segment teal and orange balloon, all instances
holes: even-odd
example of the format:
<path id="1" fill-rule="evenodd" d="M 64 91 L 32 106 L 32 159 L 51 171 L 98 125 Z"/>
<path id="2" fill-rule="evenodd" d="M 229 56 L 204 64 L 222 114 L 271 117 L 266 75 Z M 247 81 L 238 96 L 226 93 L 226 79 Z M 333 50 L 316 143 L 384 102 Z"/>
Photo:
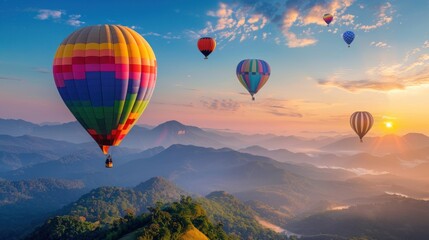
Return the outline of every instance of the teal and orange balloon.
<path id="1" fill-rule="evenodd" d="M 332 15 L 328 13 L 327 13 L 323 15 L 323 19 L 327 25 L 328 27 L 329 25 L 332 21 L 333 19 L 333 15 Z"/>
<path id="2" fill-rule="evenodd" d="M 157 64 L 154 52 L 146 40 L 135 31 L 127 27 L 118 25 L 99 25 L 82 28 L 70 34 L 58 47 L 53 64 L 53 73 L 56 86 L 62 99 L 71 112 L 101 148 L 104 154 L 107 154 L 110 146 L 118 146 L 135 124 L 147 106 L 154 90 L 157 76 Z"/>
<path id="3" fill-rule="evenodd" d="M 237 65 L 236 72 L 237 77 L 240 82 L 246 89 L 250 94 L 252 96 L 252 100 L 256 100 L 254 96 L 266 83 L 270 77 L 271 71 L 269 64 L 263 60 L 255 59 L 244 59 Z"/>

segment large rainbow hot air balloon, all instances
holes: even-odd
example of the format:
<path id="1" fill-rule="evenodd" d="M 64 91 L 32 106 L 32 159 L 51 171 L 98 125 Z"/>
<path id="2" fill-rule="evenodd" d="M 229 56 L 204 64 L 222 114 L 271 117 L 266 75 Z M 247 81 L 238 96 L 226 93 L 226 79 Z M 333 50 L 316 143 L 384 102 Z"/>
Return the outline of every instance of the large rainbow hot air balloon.
<path id="1" fill-rule="evenodd" d="M 362 139 L 368 132 L 372 127 L 374 122 L 374 120 L 372 116 L 369 112 L 363 111 L 359 111 L 353 113 L 350 118 L 350 124 L 352 128 L 356 133 L 359 137 L 362 143 Z"/>
<path id="2" fill-rule="evenodd" d="M 332 21 L 333 19 L 333 15 L 332 15 L 328 13 L 324 14 L 323 17 L 324 20 L 327 24 L 328 27 L 329 25 Z"/>
<path id="3" fill-rule="evenodd" d="M 254 96 L 265 84 L 270 76 L 271 71 L 268 63 L 263 60 L 255 59 L 244 59 L 237 65 L 236 74 L 240 82 L 252 96 L 252 100 L 255 100 Z"/>
<path id="4" fill-rule="evenodd" d="M 216 47 L 216 42 L 213 38 L 207 37 L 203 37 L 199 39 L 197 44 L 198 48 L 200 51 L 205 57 L 204 59 L 208 59 L 208 56 L 213 52 Z"/>
<path id="5" fill-rule="evenodd" d="M 128 27 L 116 25 L 99 25 L 81 28 L 68 36 L 58 47 L 53 64 L 53 74 L 58 91 L 66 105 L 79 122 L 99 145 L 105 155 L 107 154 L 110 146 L 118 146 L 142 114 L 149 102 L 155 86 L 157 73 L 157 63 L 153 50 L 143 37 Z"/>

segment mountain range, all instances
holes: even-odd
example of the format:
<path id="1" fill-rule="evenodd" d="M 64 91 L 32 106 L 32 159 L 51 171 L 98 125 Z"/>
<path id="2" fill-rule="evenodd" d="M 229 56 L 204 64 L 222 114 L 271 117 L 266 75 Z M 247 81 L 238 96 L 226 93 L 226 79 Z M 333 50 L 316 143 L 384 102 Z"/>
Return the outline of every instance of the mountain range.
<path id="1" fill-rule="evenodd" d="M 170 202 L 179 201 L 182 195 L 190 195 L 207 211 L 206 216 L 214 223 L 220 219 L 225 223 L 223 230 L 230 234 L 236 231 L 245 237 L 245 228 L 231 230 L 238 220 L 230 221 L 237 215 L 246 219 L 242 226 L 265 226 L 280 232 L 287 229 L 302 235 L 304 239 L 343 239 L 349 237 L 359 237 L 355 231 L 342 232 L 323 227 L 304 229 L 307 225 L 316 224 L 320 219 L 341 227 L 331 217 L 341 213 L 341 218 L 356 218 L 358 222 L 369 223 L 373 219 L 363 218 L 347 210 L 353 206 L 371 208 L 372 204 L 386 204 L 390 208 L 379 213 L 384 214 L 401 205 L 389 204 L 394 200 L 374 197 L 389 193 L 396 193 L 420 200 L 428 197 L 429 141 L 426 135 L 413 133 L 402 136 L 388 135 L 380 137 L 366 137 L 361 145 L 354 137 L 342 136 L 311 139 L 292 136 L 260 135 L 246 135 L 184 125 L 176 121 L 170 121 L 151 128 L 135 126 L 120 147 L 111 148 L 115 166 L 111 169 L 104 168 L 105 157 L 91 139 L 80 138 L 78 133 L 87 134 L 77 123 L 39 125 L 19 120 L 0 120 L 0 204 L 1 218 L 0 238 L 15 239 L 42 223 L 48 216 L 59 216 L 54 222 L 58 224 L 63 221 L 84 226 L 100 227 L 91 223 L 112 224 L 131 212 L 138 214 L 149 214 L 146 207 L 156 205 L 156 201 Z M 374 235 L 365 230 L 365 236 L 380 236 L 378 232 L 401 227 L 399 223 L 389 225 L 386 218 L 381 218 L 382 224 L 372 229 Z M 410 205 L 425 207 L 407 199 L 405 209 Z M 86 222 L 79 221 L 79 216 L 85 216 Z"/>

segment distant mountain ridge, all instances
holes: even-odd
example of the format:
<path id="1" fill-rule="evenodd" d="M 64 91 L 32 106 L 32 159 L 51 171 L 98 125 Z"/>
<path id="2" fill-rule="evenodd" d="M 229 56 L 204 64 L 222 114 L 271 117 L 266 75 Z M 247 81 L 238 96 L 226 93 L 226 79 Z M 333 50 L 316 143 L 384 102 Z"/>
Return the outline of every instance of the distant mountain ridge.
<path id="1" fill-rule="evenodd" d="M 360 143 L 357 137 L 351 137 L 345 138 L 329 144 L 320 148 L 323 150 L 339 152 L 363 152 L 380 155 L 383 155 L 391 153 L 397 153 L 405 151 L 415 150 L 420 148 L 429 147 L 429 137 L 423 134 L 419 133 L 409 133 L 402 136 L 391 134 L 379 137 L 365 137 L 362 143 Z"/>
<path id="2" fill-rule="evenodd" d="M 360 237 L 364 239 L 389 239 L 396 240 L 411 239 L 422 240 L 426 239 L 429 234 L 429 224 L 427 220 L 429 217 L 429 202 L 412 199 L 396 196 L 391 196 L 378 203 L 362 204 L 342 210 L 329 211 L 318 214 L 302 219 L 298 219 L 287 224 L 287 228 L 300 234 L 304 235 L 303 239 L 323 239 L 323 236 L 331 236 L 331 239 L 350 239 L 354 237 Z"/>
<path id="3" fill-rule="evenodd" d="M 279 136 L 270 134 L 266 135 L 255 134 L 253 135 L 245 135 L 237 133 L 226 133 L 221 131 L 211 130 L 206 130 L 193 126 L 188 126 L 174 120 L 171 120 L 160 124 L 153 128 L 145 128 L 136 124 L 120 145 L 131 148 L 146 149 L 161 146 L 168 147 L 174 144 L 184 144 L 215 148 L 228 147 L 236 149 L 243 148 L 253 145 L 258 145 L 270 149 L 289 148 L 316 149 L 338 139 L 334 137 L 329 137 L 313 139 L 309 139 L 295 136 Z M 93 141 L 79 123 L 75 122 L 64 123 L 57 125 L 53 123 L 48 125 L 39 125 L 22 120 L 6 119 L 0 119 L 0 134 L 15 136 L 29 135 L 39 137 L 76 143 L 92 142 Z"/>

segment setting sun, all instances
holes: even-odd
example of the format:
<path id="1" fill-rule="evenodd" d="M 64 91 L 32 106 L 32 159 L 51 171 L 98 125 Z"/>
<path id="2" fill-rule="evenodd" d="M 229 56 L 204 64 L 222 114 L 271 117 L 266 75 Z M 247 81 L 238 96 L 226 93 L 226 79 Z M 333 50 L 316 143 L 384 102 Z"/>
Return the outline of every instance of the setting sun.
<path id="1" fill-rule="evenodd" d="M 386 128 L 390 128 L 389 129 L 393 127 L 393 123 L 391 122 L 386 122 L 384 123 Z"/>

